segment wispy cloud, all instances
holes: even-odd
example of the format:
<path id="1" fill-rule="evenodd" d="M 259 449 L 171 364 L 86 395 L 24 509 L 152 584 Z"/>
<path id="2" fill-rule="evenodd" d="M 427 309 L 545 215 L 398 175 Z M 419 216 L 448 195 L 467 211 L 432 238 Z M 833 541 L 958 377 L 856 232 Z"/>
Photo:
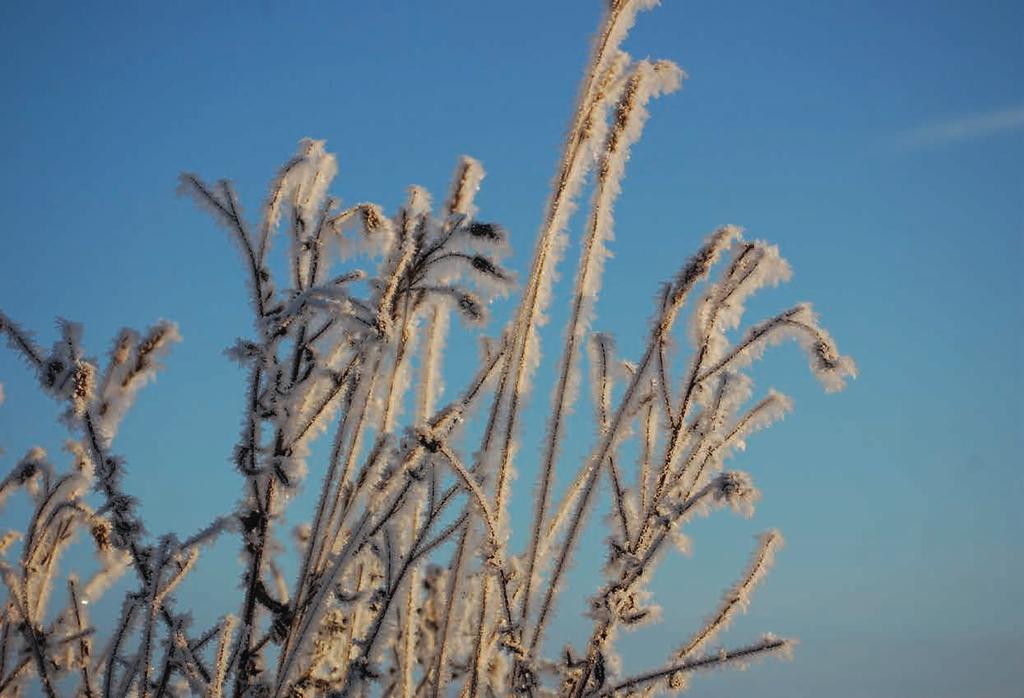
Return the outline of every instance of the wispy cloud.
<path id="1" fill-rule="evenodd" d="M 916 147 L 937 146 L 1024 129 L 1024 104 L 1005 108 L 963 115 L 956 117 L 924 123 L 901 134 L 900 140 L 906 147 Z"/>

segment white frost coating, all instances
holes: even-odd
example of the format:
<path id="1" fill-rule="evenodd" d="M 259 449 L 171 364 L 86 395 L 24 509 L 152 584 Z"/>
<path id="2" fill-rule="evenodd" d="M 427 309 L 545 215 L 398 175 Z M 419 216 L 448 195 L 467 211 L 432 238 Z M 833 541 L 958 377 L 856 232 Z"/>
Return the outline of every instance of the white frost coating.
<path id="1" fill-rule="evenodd" d="M 669 63 L 640 61 L 616 93 L 622 93 L 612 112 L 612 123 L 609 130 L 592 128 L 591 138 L 604 136 L 599 156 L 598 177 L 575 280 L 571 314 L 564 331 L 565 337 L 557 380 L 551 395 L 552 408 L 548 423 L 528 556 L 528 580 L 523 599 L 523 614 L 528 613 L 531 589 L 537 573 L 536 564 L 541 542 L 541 531 L 546 519 L 549 493 L 564 431 L 563 422 L 571 412 L 579 391 L 579 346 L 593 319 L 594 306 L 601 284 L 605 259 L 610 255 L 605 244 L 612 238 L 613 224 L 612 211 L 614 202 L 621 190 L 621 181 L 631 145 L 639 136 L 647 116 L 646 105 L 651 98 L 677 88 L 683 73 Z M 531 372 L 539 359 L 539 347 L 527 338 L 526 351 L 537 351 L 524 357 Z M 611 61 L 614 74 L 621 70 L 624 54 L 618 53 Z M 596 120 L 603 125 L 605 121 L 603 113 Z"/>
<path id="2" fill-rule="evenodd" d="M 194 534 L 180 545 L 184 548 L 195 546 L 210 546 L 223 532 L 238 532 L 240 529 L 239 523 L 236 516 L 218 516 L 210 524 Z"/>
<path id="3" fill-rule="evenodd" d="M 742 236 L 742 231 L 738 226 L 726 225 L 717 229 L 706 237 L 700 249 L 683 266 L 665 290 L 664 306 L 659 319 L 662 329 L 663 339 L 667 339 L 667 334 L 673 326 L 678 314 L 696 283 L 706 277 L 722 255 L 732 247 Z"/>
<path id="4" fill-rule="evenodd" d="M 327 188 L 337 172 L 336 156 L 325 151 L 325 142 L 305 138 L 300 143 L 297 164 L 289 172 L 283 184 L 291 207 L 291 231 L 292 281 L 296 289 L 300 289 L 308 282 L 315 282 L 310 273 L 314 247 L 318 246 L 322 230 L 317 229 L 327 219 L 328 211 L 336 203 L 325 196 Z M 324 265 L 317 264 L 317 276 L 322 276 Z"/>
<path id="5" fill-rule="evenodd" d="M 324 201 L 327 189 L 338 170 L 336 157 L 325 150 L 325 141 L 306 138 L 300 141 L 298 154 L 302 159 L 289 174 L 286 187 L 290 189 L 291 203 L 302 218 L 308 223 L 312 221 Z"/>
<path id="6" fill-rule="evenodd" d="M 746 446 L 745 438 L 752 433 L 765 428 L 782 419 L 794 407 L 791 398 L 771 388 L 767 396 L 750 409 L 746 414 L 739 418 L 730 430 L 723 445 L 727 448 L 734 448 L 742 451 Z"/>
<path id="7" fill-rule="evenodd" d="M 46 460 L 46 451 L 39 447 L 34 447 L 28 451 L 24 457 L 17 462 L 15 466 L 0 483 L 0 510 L 2 510 L 4 502 L 9 495 L 18 487 L 24 487 L 29 494 L 34 497 L 40 489 L 39 484 L 43 476 L 43 471 L 51 468 Z"/>
<path id="8" fill-rule="evenodd" d="M 616 360 L 616 349 L 614 339 L 611 335 L 604 333 L 594 333 L 586 346 L 590 368 L 591 395 L 601 431 L 609 417 L 606 413 L 609 404 L 614 381 L 621 377 L 616 368 L 620 365 Z"/>
<path id="9" fill-rule="evenodd" d="M 420 571 L 417 566 L 409 570 L 405 593 L 405 603 L 402 612 L 404 619 L 403 625 L 394 629 L 401 642 L 400 677 L 400 686 L 399 695 L 403 698 L 412 698 L 414 689 L 414 672 L 416 661 L 415 656 L 416 624 L 413 620 L 420 605 L 421 594 L 420 583 Z M 413 514 L 409 531 L 410 536 L 417 528 L 420 523 L 420 501 L 413 508 Z"/>
<path id="10" fill-rule="evenodd" d="M 723 445 L 729 438 L 725 427 L 727 422 L 750 396 L 752 389 L 752 382 L 746 375 L 737 373 L 725 373 L 719 377 L 715 391 L 706 391 L 707 400 L 702 401 L 703 409 L 691 422 L 687 433 L 697 437 L 688 455 L 680 466 L 673 466 L 673 479 L 680 484 L 689 478 L 689 484 L 684 491 L 689 492 L 702 485 L 709 473 L 720 468 L 729 452 Z"/>
<path id="11" fill-rule="evenodd" d="M 184 172 L 179 176 L 176 191 L 177 196 L 190 198 L 198 208 L 207 212 L 219 224 L 230 231 L 235 229 L 235 222 L 229 210 L 210 187 L 203 183 L 198 174 L 188 172 Z"/>
<path id="12" fill-rule="evenodd" d="M 390 377 L 386 395 L 383 399 L 384 412 L 379 421 L 379 426 L 383 433 L 389 433 L 393 431 L 397 420 L 404 408 L 405 397 L 410 387 L 409 374 L 411 369 L 410 364 L 410 358 L 415 353 L 420 333 L 414 331 L 410 324 L 416 322 L 417 318 L 405 318 L 397 342 L 395 353 L 391 356 Z"/>
<path id="13" fill-rule="evenodd" d="M 576 279 L 574 315 L 567 331 L 575 334 L 574 345 L 587 332 L 593 319 L 594 307 L 601 285 L 605 260 L 611 256 L 606 244 L 613 238 L 613 215 L 614 203 L 621 191 L 621 183 L 632 144 L 637 141 L 648 116 L 646 105 L 651 98 L 673 91 L 681 85 L 682 71 L 669 62 L 652 63 L 646 60 L 639 62 L 626 82 L 620 101 L 612 112 L 612 122 L 598 166 L 598 182 L 595 192 Z M 563 355 L 562 362 L 568 364 L 570 373 L 575 374 L 577 361 L 574 355 Z M 574 374 L 569 380 L 571 394 L 577 379 Z M 571 398 L 566 402 L 571 405 Z"/>
<path id="14" fill-rule="evenodd" d="M 639 12 L 654 8 L 659 4 L 661 0 L 610 0 L 602 30 L 595 38 L 592 50 L 592 63 L 595 67 L 598 75 L 606 70 L 610 62 L 616 60 L 618 53 L 618 48 L 632 27 Z M 588 98 L 592 96 L 595 87 L 591 86 L 590 90 L 586 90 L 581 96 L 581 103 L 585 104 Z"/>
<path id="15" fill-rule="evenodd" d="M 698 380 L 703 381 L 727 366 L 735 370 L 748 365 L 760 357 L 768 346 L 789 338 L 795 339 L 807 353 L 812 371 L 828 392 L 835 392 L 845 387 L 845 379 L 857 376 L 856 366 L 851 357 L 840 355 L 831 335 L 820 326 L 816 315 L 809 304 L 804 303 L 750 328 L 745 337 L 721 359 L 702 373 Z"/>
<path id="16" fill-rule="evenodd" d="M 776 530 L 771 530 L 758 536 L 758 545 L 743 575 L 724 595 L 720 606 L 699 631 L 677 650 L 674 656 L 679 659 L 687 659 L 703 649 L 722 631 L 727 628 L 737 613 L 745 612 L 749 604 L 750 595 L 767 573 L 774 561 L 775 552 L 782 547 L 784 541 L 781 534 Z"/>
<path id="17" fill-rule="evenodd" d="M 684 501 L 678 499 L 669 503 L 671 527 L 668 533 L 673 533 L 696 517 L 705 517 L 717 510 L 728 507 L 745 518 L 750 518 L 761 495 L 748 474 L 740 471 L 726 471 L 716 477 L 690 496 Z"/>
<path id="18" fill-rule="evenodd" d="M 262 217 L 265 230 L 261 235 L 268 236 L 276 229 L 280 221 L 282 203 L 286 201 L 294 207 L 297 212 L 308 220 L 312 219 L 312 213 L 320 204 L 331 181 L 337 172 L 337 163 L 335 157 L 325 151 L 325 141 L 304 138 L 300 142 L 294 157 L 282 167 L 271 186 L 263 208 Z M 266 252 L 265 248 L 261 247 L 261 252 Z"/>
<path id="19" fill-rule="evenodd" d="M 539 270 L 547 273 L 537 274 L 530 279 L 534 292 L 534 303 L 532 309 L 517 322 L 518 327 L 515 334 L 521 344 L 521 360 L 522 370 L 515 382 L 514 391 L 518 394 L 527 393 L 530 389 L 532 377 L 540 363 L 540 340 L 537 330 L 548 323 L 546 312 L 551 300 L 552 287 L 557 279 L 557 267 L 567 249 L 569 241 L 564 229 L 570 213 L 566 213 L 552 220 L 558 227 L 558 231 L 548 242 L 545 252 L 550 267 L 545 266 Z M 510 355 L 510 361 L 515 354 L 513 351 Z"/>
<path id="20" fill-rule="evenodd" d="M 394 317 L 397 311 L 395 304 L 400 285 L 409 267 L 414 261 L 420 236 L 425 234 L 425 229 L 429 224 L 430 207 L 431 203 L 429 194 L 421 187 L 414 185 L 409 187 L 407 201 L 398 214 L 394 224 L 397 231 L 398 238 L 396 246 L 382 262 L 376 279 L 372 285 L 375 289 L 371 301 L 377 312 L 377 330 L 384 337 L 392 338 Z"/>
<path id="21" fill-rule="evenodd" d="M 550 302 L 551 290 L 556 277 L 558 263 L 567 245 L 566 225 L 575 207 L 575 201 L 584 177 L 592 165 L 594 142 L 589 131 L 595 122 L 595 115 L 607 108 L 606 96 L 601 94 L 603 76 L 614 75 L 622 66 L 623 58 L 619 45 L 632 25 L 638 11 L 656 6 L 657 0 L 617 0 L 609 9 L 593 47 L 587 76 L 578 99 L 564 153 L 554 181 L 552 194 L 549 200 L 519 312 L 513 325 L 512 348 L 504 372 L 512 380 L 502 382 L 511 392 L 502 459 L 499 465 L 498 484 L 495 499 L 498 511 L 504 510 L 505 469 L 509 467 L 518 416 L 512 407 L 529 389 L 532 377 L 540 361 L 540 344 L 536 329 L 546 323 L 545 312 Z M 498 394 L 497 399 L 501 401 L 505 394 Z"/>
<path id="22" fill-rule="evenodd" d="M 791 270 L 787 262 L 780 256 L 777 246 L 756 241 L 751 243 L 742 243 L 736 247 L 728 269 L 720 280 L 710 286 L 704 294 L 691 318 L 690 331 L 693 342 L 698 347 L 702 341 L 708 342 L 704 360 L 709 364 L 719 361 L 729 346 L 724 332 L 738 327 L 745 309 L 745 301 L 754 293 L 765 286 L 775 286 L 791 278 Z"/>
<path id="23" fill-rule="evenodd" d="M 488 302 L 495 298 L 506 298 L 515 286 L 516 278 L 513 273 L 500 267 L 498 259 L 479 254 L 467 252 L 448 252 L 432 261 L 420 284 L 425 287 L 442 287 L 454 285 L 463 277 L 472 284 Z"/>
<path id="24" fill-rule="evenodd" d="M 416 423 L 423 425 L 432 417 L 439 399 L 444 389 L 442 366 L 443 356 L 450 325 L 450 309 L 441 303 L 430 303 L 423 312 L 426 324 L 425 328 L 426 338 L 420 363 L 419 391 L 415 416 Z"/>
<path id="25" fill-rule="evenodd" d="M 754 486 L 749 474 L 739 471 L 727 471 L 718 476 L 714 482 L 714 497 L 717 502 L 729 506 L 736 512 L 747 518 L 753 516 L 755 504 L 761 497 L 760 491 Z"/>
<path id="26" fill-rule="evenodd" d="M 478 211 L 474 203 L 475 195 L 479 191 L 481 183 L 485 176 L 484 168 L 478 160 L 468 156 L 462 156 L 456 169 L 445 206 L 445 211 L 447 215 L 460 214 L 467 219 L 473 219 Z"/>
<path id="27" fill-rule="evenodd" d="M 587 115 L 583 125 L 584 142 L 587 158 L 596 162 L 605 148 L 609 129 L 608 114 L 614 107 L 620 98 L 631 73 L 632 57 L 626 52 L 616 48 L 602 69 L 595 87 L 594 94 L 595 105 Z"/>
<path id="28" fill-rule="evenodd" d="M 290 442 L 301 446 L 305 456 L 306 444 L 314 440 L 327 429 L 340 408 L 346 385 L 347 369 L 356 361 L 345 341 L 338 341 L 333 344 L 333 350 L 325 357 L 316 357 L 321 361 L 321 366 L 312 370 L 309 379 L 292 387 L 296 394 L 295 405 L 289 412 L 281 425 Z"/>
<path id="29" fill-rule="evenodd" d="M 750 399 L 753 393 L 753 381 L 747 374 L 730 372 L 723 373 L 722 398 L 720 412 L 724 415 L 730 415 L 736 413 L 744 403 Z"/>
<path id="30" fill-rule="evenodd" d="M 229 650 L 237 619 L 233 614 L 227 614 L 223 620 L 215 656 L 214 673 L 210 683 L 210 698 L 221 698 L 223 685 L 227 674 L 229 655 Z"/>
<path id="31" fill-rule="evenodd" d="M 392 253 L 396 239 L 396 233 L 393 223 L 380 206 L 369 202 L 361 202 L 329 218 L 326 224 L 334 234 L 340 258 L 346 260 L 360 254 L 372 257 L 386 257 Z M 359 231 L 352 239 L 343 234 L 350 228 L 358 225 Z"/>
<path id="32" fill-rule="evenodd" d="M 4 557 L 8 548 L 22 537 L 20 532 L 13 530 L 7 530 L 0 537 L 0 558 Z M 2 500 L 0 500 L 0 504 L 2 504 Z"/>
<path id="33" fill-rule="evenodd" d="M 419 185 L 410 185 L 408 189 L 408 196 L 407 201 L 399 218 L 400 230 L 403 235 L 412 234 L 416 225 L 420 224 L 425 216 L 429 216 L 431 209 L 431 197 L 428 191 Z"/>
<path id="34" fill-rule="evenodd" d="M 83 329 L 81 325 L 64 319 L 58 319 L 57 324 L 62 336 L 54 343 L 50 355 L 38 365 L 40 383 L 44 390 L 56 399 L 66 401 L 68 406 L 62 417 L 70 425 L 83 416 L 88 405 L 92 402 L 95 390 L 96 372 L 95 367 L 82 356 L 81 338 Z"/>
<path id="35" fill-rule="evenodd" d="M 120 421 L 132 403 L 138 390 L 154 379 L 160 367 L 159 361 L 169 352 L 171 345 L 181 339 L 177 324 L 163 319 L 151 327 L 143 337 L 131 330 L 122 330 L 111 349 L 108 367 L 100 385 L 96 415 L 97 425 L 107 439 L 111 439 L 116 433 Z"/>
<path id="36" fill-rule="evenodd" d="M 673 476 L 677 483 L 690 482 L 683 491 L 690 492 L 703 485 L 713 472 L 721 468 L 735 450 L 744 450 L 746 436 L 779 420 L 792 408 L 792 402 L 787 396 L 770 389 L 768 395 L 741 416 L 737 416 L 742 406 L 749 399 L 752 389 L 752 381 L 743 374 L 726 373 L 722 377 L 715 392 L 715 400 L 694 421 L 694 429 L 701 437 L 682 466 Z M 689 467 L 693 462 L 697 464 L 696 471 Z"/>
<path id="37" fill-rule="evenodd" d="M 652 464 L 659 436 L 659 427 L 662 416 L 658 408 L 658 402 L 655 392 L 655 382 L 652 378 L 650 392 L 645 398 L 646 403 L 643 408 L 642 435 L 642 441 L 639 456 L 637 483 L 637 511 L 646 511 L 648 500 L 655 484 L 652 480 L 653 472 Z"/>

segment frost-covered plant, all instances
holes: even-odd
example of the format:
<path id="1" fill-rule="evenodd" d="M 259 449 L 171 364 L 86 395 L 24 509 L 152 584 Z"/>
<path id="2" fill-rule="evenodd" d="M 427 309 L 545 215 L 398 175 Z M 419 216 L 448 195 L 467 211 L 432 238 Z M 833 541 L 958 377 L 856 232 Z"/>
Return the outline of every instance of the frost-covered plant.
<path id="1" fill-rule="evenodd" d="M 713 232 L 659 294 L 645 349 L 637 361 L 621 361 L 609 336 L 590 331 L 625 163 L 643 127 L 650 99 L 678 88 L 684 74 L 668 61 L 633 60 L 618 48 L 637 12 L 656 4 L 653 0 L 611 0 L 594 46 L 517 310 L 499 337 L 483 340 L 479 370 L 454 398 L 442 405 L 444 352 L 452 314 L 474 327 L 485 324 L 488 300 L 507 295 L 518 282 L 501 261 L 509 246 L 503 228 L 478 219 L 474 198 L 485 172 L 469 157 L 459 161 L 450 191 L 437 211 L 419 186 L 392 217 L 370 202 L 344 208 L 327 193 L 337 166 L 320 141 L 304 140 L 273 181 L 257 221 L 246 219 L 231 183 L 182 174 L 181 190 L 210 212 L 238 244 L 245 266 L 255 327 L 227 352 L 248 373 L 241 430 L 233 456 L 245 492 L 238 507 L 187 539 L 150 536 L 121 485 L 123 462 L 112 450 L 119 422 L 178 334 L 174 324 L 162 321 L 143 333 L 123 329 L 104 363 L 84 356 L 79 325 L 60 321 L 60 338 L 49 352 L 2 313 L 0 331 L 38 376 L 42 389 L 64 403 L 71 468 L 59 475 L 40 449 L 32 449 L 0 483 L 0 500 L 23 488 L 35 507 L 25 528 L 0 537 L 0 552 L 20 549 L 19 561 L 0 560 L 7 596 L 0 619 L 0 694 L 17 694 L 35 680 L 52 697 L 77 674 L 77 694 L 89 696 L 231 695 L 521 695 L 619 696 L 683 690 L 694 671 L 790 651 L 793 641 L 768 635 L 738 649 L 709 649 L 764 577 L 783 538 L 775 530 L 762 534 L 748 567 L 715 610 L 658 666 L 630 674 L 615 657 L 619 631 L 657 618 L 648 583 L 667 549 L 687 544 L 682 531 L 690 519 L 726 507 L 749 517 L 759 496 L 748 474 L 722 469 L 751 433 L 783 417 L 792 404 L 774 390 L 756 402 L 746 369 L 772 343 L 793 337 L 806 349 L 812 370 L 828 391 L 839 389 L 855 370 L 805 303 L 751 326 L 737 338 L 746 300 L 758 289 L 785 281 L 791 272 L 776 248 L 727 226 Z M 509 498 L 527 397 L 541 357 L 539 329 L 551 304 L 553 280 L 567 246 L 567 225 L 589 173 L 593 185 L 540 454 L 527 545 L 518 554 L 510 550 Z M 593 630 L 584 645 L 550 655 L 546 640 L 555 605 L 603 479 L 612 493 L 607 565 L 588 606 Z M 226 532 L 239 536 L 245 569 L 238 612 L 199 630 L 176 602 L 173 591 L 199 560 L 200 548 Z M 579 393 L 583 349 L 588 349 L 597 428 L 593 443 L 559 498 L 553 496 L 567 417 Z M 281 530 L 284 509 L 307 474 L 311 442 L 329 432 L 328 457 L 311 465 L 321 482 L 316 507 L 289 546 Z M 90 534 L 102 562 L 98 574 L 84 583 L 70 574 L 63 606 L 51 609 L 59 558 L 79 530 Z M 109 636 L 98 643 L 85 604 L 129 570 L 136 576 Z M 692 354 L 673 381 L 670 352 L 678 319 L 689 305 Z M 287 238 L 288 279 L 275 278 L 270 265 L 271 240 Z M 372 273 L 336 264 L 357 254 L 378 261 Z M 620 455 L 626 438 L 637 438 L 638 466 L 626 467 Z M 291 551 L 298 559 L 296 578 L 286 580 L 281 559 Z"/>

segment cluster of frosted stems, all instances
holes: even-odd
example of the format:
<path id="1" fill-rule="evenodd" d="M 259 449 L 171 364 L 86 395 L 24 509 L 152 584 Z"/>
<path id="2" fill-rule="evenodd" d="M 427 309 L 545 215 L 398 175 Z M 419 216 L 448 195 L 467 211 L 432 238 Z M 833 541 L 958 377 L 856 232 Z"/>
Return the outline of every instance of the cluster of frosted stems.
<path id="1" fill-rule="evenodd" d="M 714 644 L 765 574 L 782 539 L 775 530 L 760 535 L 749 565 L 712 613 L 656 666 L 626 672 L 615 654 L 622 632 L 658 618 L 648 585 L 665 552 L 687 543 L 682 531 L 691 518 L 724 508 L 750 516 L 759 494 L 747 474 L 722 468 L 752 432 L 782 417 L 791 401 L 774 390 L 757 399 L 745 370 L 770 344 L 791 337 L 805 347 L 813 373 L 832 391 L 855 372 L 806 303 L 742 328 L 744 302 L 755 290 L 787 279 L 790 271 L 774 246 L 745 240 L 734 226 L 717 229 L 659 292 L 643 354 L 630 362 L 618 357 L 610 336 L 591 331 L 624 166 L 645 122 L 649 100 L 678 87 L 684 75 L 668 61 L 634 60 L 618 48 L 637 12 L 653 2 L 620 0 L 611 3 L 597 36 L 527 275 L 520 280 L 501 263 L 508 246 L 504 229 L 478 218 L 474 198 L 484 174 L 479 162 L 463 157 L 441 207 L 417 186 L 394 216 L 367 202 L 345 208 L 327 193 L 337 165 L 320 141 L 305 140 L 273 181 L 257 221 L 245 218 L 232 185 L 183 174 L 180 185 L 226 229 L 242 254 L 254 323 L 252 334 L 226 352 L 247 374 L 241 431 L 232 457 L 244 487 L 238 507 L 187 538 L 147 532 L 134 499 L 121 488 L 125 463 L 113 450 L 118 424 L 179 334 L 172 322 L 119 333 L 104 361 L 85 356 L 80 326 L 61 320 L 59 338 L 49 351 L 2 313 L 0 331 L 63 409 L 69 466 L 61 473 L 38 447 L 26 453 L 0 482 L 0 501 L 21 490 L 32 504 L 25 527 L 0 533 L 0 574 L 6 594 L 0 617 L 0 693 L 101 696 L 509 695 L 624 696 L 683 690 L 693 672 L 789 651 L 793 641 L 766 635 L 730 650 Z M 541 359 L 539 327 L 552 303 L 553 280 L 567 247 L 569 220 L 586 182 L 591 192 L 560 351 L 551 358 L 555 379 L 540 449 L 519 448 L 530 386 Z M 568 567 L 603 486 L 610 492 L 606 566 L 588 605 L 590 636 L 564 649 L 547 635 Z M 180 607 L 174 592 L 212 541 L 225 534 L 238 538 L 243 567 L 238 610 L 204 626 Z M 481 341 L 479 369 L 446 397 L 444 353 L 451 315 L 476 328 L 485 325 L 490 301 L 515 289 L 520 301 L 503 331 Z M 597 427 L 585 459 L 567 464 L 560 448 L 582 382 L 590 384 Z M 536 486 L 524 550 L 511 551 L 508 512 L 513 469 L 517 463 Z M 306 524 L 290 534 L 282 530 L 283 511 L 311 469 L 320 494 Z M 101 634 L 88 615 L 89 604 L 121 576 L 130 579 L 116 622 Z M 89 580 L 61 573 L 58 560 L 76 538 L 94 545 L 100 564 Z M 271 273 L 271 240 L 288 259 L 286 280 Z M 330 440 L 323 458 L 311 459 L 310 444 L 323 434 Z M 338 269 L 339 260 L 369 261 L 374 270 Z M 674 358 L 681 334 L 693 350 L 684 361 Z M 634 438 L 636 458 L 624 463 L 622 445 Z"/>

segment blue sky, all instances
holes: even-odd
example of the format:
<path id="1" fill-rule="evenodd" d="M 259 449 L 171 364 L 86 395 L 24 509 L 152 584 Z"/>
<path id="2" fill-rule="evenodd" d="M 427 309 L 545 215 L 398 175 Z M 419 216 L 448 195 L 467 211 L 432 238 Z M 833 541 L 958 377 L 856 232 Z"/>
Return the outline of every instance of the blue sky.
<path id="1" fill-rule="evenodd" d="M 626 640 L 625 659 L 639 669 L 690 630 L 742 567 L 755 532 L 778 525 L 789 540 L 771 576 L 724 640 L 738 645 L 766 630 L 802 639 L 794 662 L 698 678 L 691 694 L 722 697 L 756 687 L 761 696 L 1019 696 L 1024 640 L 1022 414 L 1024 327 L 1024 86 L 1024 6 L 1016 2 L 667 2 L 641 17 L 626 46 L 634 55 L 673 59 L 691 75 L 681 92 L 658 100 L 629 165 L 597 327 L 614 332 L 625 355 L 636 356 L 656 288 L 716 225 L 733 222 L 779 245 L 796 272 L 792 283 L 765 294 L 751 311 L 764 313 L 810 299 L 862 374 L 844 394 L 822 396 L 795 348 L 781 347 L 754 374 L 759 387 L 777 386 L 796 397 L 796 413 L 757 438 L 736 464 L 752 472 L 765 496 L 752 521 L 716 516 L 693 527 L 694 557 L 669 560 L 655 582 L 668 620 L 658 631 Z M 392 210 L 412 182 L 443 193 L 458 154 L 473 154 L 489 171 L 478 200 L 482 215 L 508 226 L 524 269 L 600 4 L 599 0 L 385 2 L 270 5 L 7 3 L 0 10 L 0 163 L 0 306 L 50 344 L 56 315 L 85 322 L 91 352 L 101 354 L 118 328 L 177 319 L 184 337 L 157 384 L 146 389 L 117 440 L 152 530 L 193 530 L 235 501 L 241 484 L 226 461 L 235 438 L 243 377 L 219 352 L 248 329 L 240 264 L 226 237 L 173 189 L 182 169 L 234 180 L 253 211 L 270 177 L 302 136 L 325 138 L 341 164 L 332 191 L 347 201 L 375 200 Z M 36 395 L 26 368 L 2 350 L 0 376 L 8 399 L 0 408 L 3 467 L 35 443 L 59 445 L 55 405 Z M 188 594 L 202 613 L 224 613 L 236 575 L 230 559 L 206 563 Z M 581 628 L 571 600 L 564 602 L 558 627 L 569 634 Z M 590 590 L 588 565 L 579 562 L 572 583 Z M 3 526 L 16 524 L 17 506 L 0 511 Z M 531 487 L 526 465 L 520 464 L 519 491 Z"/>

